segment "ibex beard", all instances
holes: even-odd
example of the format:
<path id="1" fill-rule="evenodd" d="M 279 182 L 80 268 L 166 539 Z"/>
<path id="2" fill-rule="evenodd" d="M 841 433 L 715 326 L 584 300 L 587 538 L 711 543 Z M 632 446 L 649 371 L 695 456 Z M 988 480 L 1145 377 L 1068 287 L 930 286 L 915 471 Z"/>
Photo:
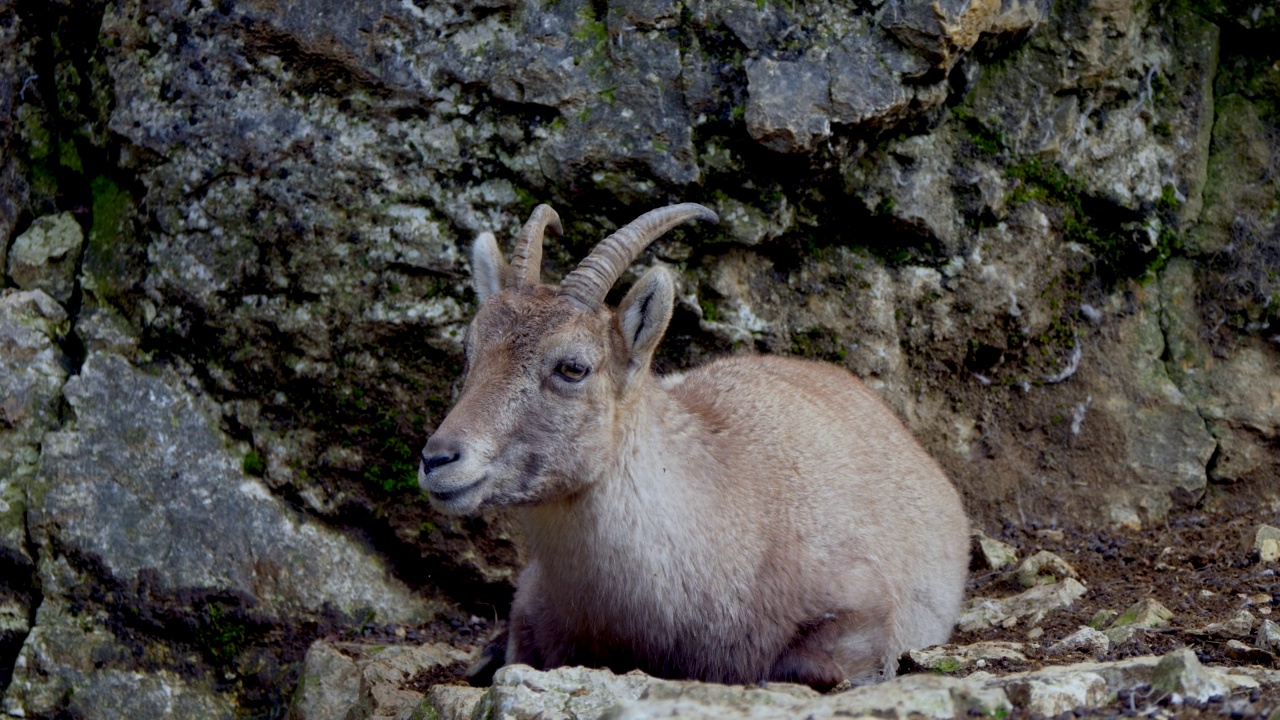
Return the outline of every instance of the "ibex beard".
<path id="1" fill-rule="evenodd" d="M 557 287 L 539 282 L 544 231 L 560 232 L 559 218 L 548 206 L 539 206 L 521 232 L 509 267 L 490 233 L 477 238 L 472 251 L 473 284 L 481 304 L 465 338 L 466 375 L 460 397 L 421 452 L 420 483 L 438 509 L 456 514 L 509 505 L 524 524 L 527 562 L 516 582 L 505 660 L 545 668 L 576 664 L 727 683 L 791 681 L 828 689 L 844 680 L 865 684 L 892 675 L 902 651 L 946 641 L 959 611 L 968 563 L 968 527 L 959 496 L 948 478 L 880 399 L 847 371 L 835 365 L 781 357 L 741 355 L 723 358 L 682 374 L 657 377 L 649 365 L 673 314 L 674 278 L 660 266 L 644 274 L 615 309 L 603 304 L 610 287 L 647 244 L 686 219 L 717 220 L 713 211 L 684 203 L 651 211 L 607 238 Z"/>

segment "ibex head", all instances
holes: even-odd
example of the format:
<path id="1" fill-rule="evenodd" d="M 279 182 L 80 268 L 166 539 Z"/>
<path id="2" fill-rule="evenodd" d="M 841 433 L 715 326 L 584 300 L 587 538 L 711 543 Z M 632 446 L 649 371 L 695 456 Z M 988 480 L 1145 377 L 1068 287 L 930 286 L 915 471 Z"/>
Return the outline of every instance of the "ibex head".
<path id="1" fill-rule="evenodd" d="M 697 204 L 679 204 L 648 212 L 602 241 L 559 287 L 540 284 L 539 272 L 544 231 L 562 232 L 557 214 L 545 204 L 536 208 L 520 234 L 510 267 L 506 264 L 492 234 L 480 234 L 472 248 L 473 285 L 481 304 L 465 338 L 466 376 L 460 399 L 423 448 L 418 480 L 438 509 L 461 514 L 489 506 L 544 503 L 571 496 L 600 475 L 618 441 L 619 421 L 639 398 L 653 353 L 671 318 L 674 305 L 674 280 L 664 268 L 652 268 L 638 281 L 615 310 L 604 305 L 605 295 L 634 259 L 652 241 L 680 223 L 696 218 L 717 222 L 715 213 Z"/>

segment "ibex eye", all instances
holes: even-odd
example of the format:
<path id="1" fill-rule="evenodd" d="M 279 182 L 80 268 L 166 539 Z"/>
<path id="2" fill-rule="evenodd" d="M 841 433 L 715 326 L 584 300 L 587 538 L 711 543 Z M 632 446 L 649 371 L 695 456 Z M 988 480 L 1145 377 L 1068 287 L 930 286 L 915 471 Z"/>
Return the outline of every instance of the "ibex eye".
<path id="1" fill-rule="evenodd" d="M 591 369 L 574 361 L 562 361 L 556 368 L 556 373 L 565 379 L 572 382 L 578 382 L 585 378 Z"/>

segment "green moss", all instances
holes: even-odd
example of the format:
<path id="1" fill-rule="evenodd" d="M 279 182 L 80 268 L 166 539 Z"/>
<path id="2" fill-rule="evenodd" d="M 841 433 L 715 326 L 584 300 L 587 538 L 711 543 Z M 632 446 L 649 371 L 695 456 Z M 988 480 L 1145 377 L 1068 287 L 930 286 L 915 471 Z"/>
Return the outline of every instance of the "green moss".
<path id="1" fill-rule="evenodd" d="M 1156 209 L 1162 214 L 1175 214 L 1181 205 L 1177 198 L 1177 192 L 1175 186 L 1171 184 L 1163 185 L 1161 197 L 1156 201 Z"/>
<path id="2" fill-rule="evenodd" d="M 198 641 L 205 653 L 214 664 L 227 665 L 248 645 L 249 631 L 247 624 L 238 618 L 220 603 L 212 602 L 205 607 L 200 619 L 200 625 L 198 631 Z"/>
<path id="3" fill-rule="evenodd" d="M 987 155 L 997 155 L 1006 148 L 1003 133 L 991 127 L 974 116 L 971 111 L 964 107 L 953 108 L 953 117 L 960 121 L 969 138 L 980 153 Z"/>
<path id="4" fill-rule="evenodd" d="M 797 332 L 792 335 L 791 354 L 806 357 L 832 362 L 839 363 L 847 359 L 848 351 L 844 344 L 835 332 L 827 328 L 820 327 Z"/>
<path id="5" fill-rule="evenodd" d="M 534 209 L 539 203 L 539 199 L 534 193 L 523 187 L 515 186 L 514 191 L 516 198 L 516 210 L 520 218 L 526 218 L 531 215 Z M 554 128 L 556 121 L 563 125 L 563 121 L 558 115 L 552 123 Z"/>
<path id="6" fill-rule="evenodd" d="M 1111 627 L 1125 627 L 1133 624 L 1137 619 L 1138 610 L 1135 608 L 1131 608 L 1127 611 L 1118 617 L 1111 623 Z"/>
<path id="7" fill-rule="evenodd" d="M 59 145 L 60 155 L 59 163 L 65 168 L 77 174 L 83 174 L 83 165 L 81 159 L 74 143 L 70 140 L 65 140 Z"/>
<path id="8" fill-rule="evenodd" d="M 119 239 L 133 202 L 132 197 L 111 179 L 105 176 L 98 176 L 91 181 L 91 189 L 93 200 L 91 225 L 89 239 L 90 243 L 100 248 L 109 248 L 116 244 Z"/>
<path id="9" fill-rule="evenodd" d="M 888 216 L 892 214 L 896 206 L 896 200 L 891 196 L 886 196 L 879 201 L 873 211 L 873 215 L 879 217 Z"/>
<path id="10" fill-rule="evenodd" d="M 32 194 L 38 198 L 54 198 L 58 193 L 58 181 L 56 175 L 42 163 L 33 166 L 30 171 L 31 177 L 31 186 Z"/>
<path id="11" fill-rule="evenodd" d="M 265 475 L 266 469 L 266 464 L 262 455 L 255 450 L 250 450 L 245 455 L 242 462 L 242 469 L 246 474 L 259 477 Z"/>
<path id="12" fill-rule="evenodd" d="M 53 138 L 45 124 L 42 114 L 31 106 L 24 105 L 19 108 L 18 116 L 21 127 L 21 135 L 27 146 L 27 155 L 30 160 L 35 161 L 43 160 L 49 156 L 53 148 Z"/>
<path id="13" fill-rule="evenodd" d="M 381 442 L 381 458 L 385 461 L 367 468 L 363 475 L 364 481 L 390 494 L 398 494 L 419 488 L 416 465 L 412 451 L 404 439 L 394 435 Z"/>
<path id="14" fill-rule="evenodd" d="M 699 304 L 703 313 L 703 319 L 709 322 L 717 322 L 719 319 L 719 314 L 717 308 L 711 301 L 704 299 L 700 299 Z"/>
<path id="15" fill-rule="evenodd" d="M 1085 209 L 1086 196 L 1083 184 L 1056 165 L 1033 157 L 1020 159 L 1006 169 L 1006 176 L 1021 181 L 1008 198 L 1010 204 L 1036 201 L 1057 210 L 1061 229 L 1065 240 L 1089 248 L 1094 255 L 1096 267 L 1106 278 L 1131 277 L 1150 277 L 1152 272 L 1159 270 L 1181 245 L 1175 232 L 1160 233 L 1154 248 L 1136 241 L 1125 235 L 1146 231 L 1135 228 L 1112 228 L 1099 224 Z M 1171 186 L 1166 188 L 1158 207 L 1167 207 L 1170 201 L 1176 204 L 1176 195 Z M 1162 218 L 1163 227 L 1172 228 L 1176 223 Z"/>
<path id="16" fill-rule="evenodd" d="M 605 23 L 596 18 L 592 4 L 584 3 L 578 12 L 578 24 L 572 34 L 574 38 L 591 46 L 591 51 L 599 51 L 603 50 L 608 40 L 608 31 Z"/>
<path id="17" fill-rule="evenodd" d="M 957 671 L 963 667 L 962 663 L 958 660 L 954 658 L 943 658 L 933 668 L 934 672 L 938 674 L 948 674 Z"/>

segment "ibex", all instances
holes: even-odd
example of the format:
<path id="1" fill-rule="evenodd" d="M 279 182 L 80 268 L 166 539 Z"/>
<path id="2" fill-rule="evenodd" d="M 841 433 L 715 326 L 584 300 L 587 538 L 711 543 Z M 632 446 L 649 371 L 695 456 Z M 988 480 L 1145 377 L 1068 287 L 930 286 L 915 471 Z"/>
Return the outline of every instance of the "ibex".
<path id="1" fill-rule="evenodd" d="M 714 212 L 693 203 L 651 210 L 603 241 L 558 287 L 540 283 L 542 237 L 548 228 L 560 235 L 559 217 L 549 206 L 538 206 L 521 232 L 508 268 L 492 234 L 480 234 L 472 248 L 473 286 L 481 303 L 465 337 L 466 376 L 459 399 L 424 447 L 418 478 L 437 509 L 462 514 L 489 507 L 514 506 L 525 528 L 527 562 L 516 582 L 505 660 L 545 668 L 577 664 L 728 683 L 791 681 L 827 689 L 845 680 L 863 684 L 893 674 L 901 651 L 946 641 L 962 600 L 969 554 L 966 517 L 953 484 L 877 396 L 845 370 L 830 364 L 773 356 L 732 356 L 681 374 L 658 377 L 650 369 L 652 356 L 673 314 L 674 278 L 660 266 L 645 272 L 616 309 L 603 305 L 611 286 L 649 243 L 686 219 L 718 220 Z"/>

